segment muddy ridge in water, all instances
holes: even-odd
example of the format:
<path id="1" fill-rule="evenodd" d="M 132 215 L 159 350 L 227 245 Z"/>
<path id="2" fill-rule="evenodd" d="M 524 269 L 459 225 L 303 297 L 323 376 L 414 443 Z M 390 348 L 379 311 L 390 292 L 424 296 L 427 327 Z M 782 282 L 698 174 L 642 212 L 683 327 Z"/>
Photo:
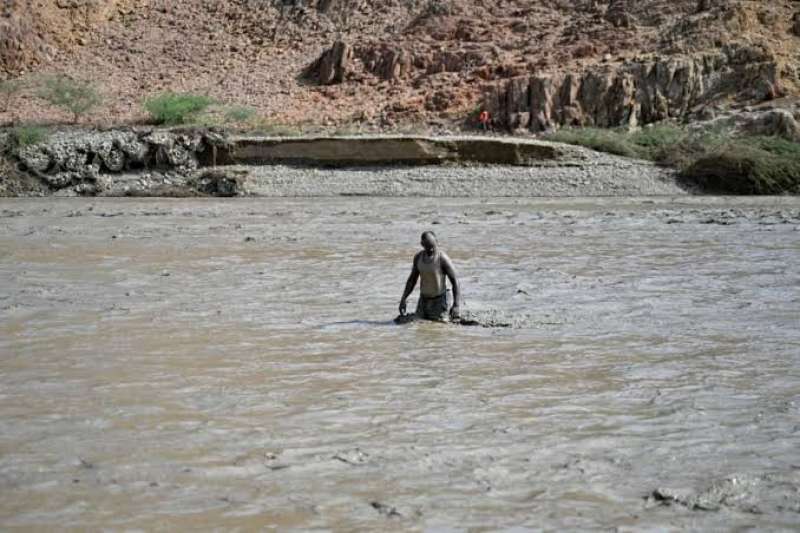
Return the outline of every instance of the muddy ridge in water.
<path id="1" fill-rule="evenodd" d="M 5 528 L 296 528 L 437 530 L 445 527 L 579 529 L 595 528 L 792 529 L 798 520 L 800 385 L 800 201 L 794 198 L 703 199 L 489 200 L 348 198 L 317 200 L 2 200 L 0 206 L 0 525 Z M 391 324 L 421 230 L 434 228 L 463 280 L 467 310 L 521 319 L 515 328 L 467 328 L 428 323 Z"/>

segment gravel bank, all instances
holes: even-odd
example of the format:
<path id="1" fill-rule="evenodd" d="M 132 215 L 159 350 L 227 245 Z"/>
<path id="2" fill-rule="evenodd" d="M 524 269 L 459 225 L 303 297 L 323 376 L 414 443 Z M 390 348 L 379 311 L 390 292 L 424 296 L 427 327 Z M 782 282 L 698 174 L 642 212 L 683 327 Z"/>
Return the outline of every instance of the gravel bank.
<path id="1" fill-rule="evenodd" d="M 577 158 L 528 167 L 485 165 L 459 165 L 396 167 L 368 167 L 341 169 L 279 165 L 218 167 L 223 170 L 246 176 L 245 188 L 249 194 L 274 197 L 355 195 L 460 197 L 517 196 L 567 197 L 572 196 L 640 196 L 683 195 L 690 194 L 678 184 L 674 171 L 658 167 L 647 162 L 628 159 L 586 150 L 577 150 Z"/>

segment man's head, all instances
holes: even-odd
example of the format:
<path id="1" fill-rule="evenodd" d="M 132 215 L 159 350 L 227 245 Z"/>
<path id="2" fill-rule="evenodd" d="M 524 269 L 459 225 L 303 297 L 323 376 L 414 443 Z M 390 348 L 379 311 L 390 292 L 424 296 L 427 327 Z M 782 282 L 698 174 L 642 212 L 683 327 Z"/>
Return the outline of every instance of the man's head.
<path id="1" fill-rule="evenodd" d="M 421 245 L 427 253 L 432 254 L 436 249 L 438 245 L 437 241 L 436 236 L 433 231 L 424 231 L 421 236 Z"/>

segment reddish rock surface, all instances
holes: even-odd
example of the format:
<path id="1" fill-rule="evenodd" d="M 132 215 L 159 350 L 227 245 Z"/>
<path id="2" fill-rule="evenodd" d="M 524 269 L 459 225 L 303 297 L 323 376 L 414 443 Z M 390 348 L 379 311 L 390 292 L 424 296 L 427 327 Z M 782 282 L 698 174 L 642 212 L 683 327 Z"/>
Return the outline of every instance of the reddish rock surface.
<path id="1" fill-rule="evenodd" d="M 735 101 L 755 101 L 799 93 L 800 45 L 795 2 L 788 0 L 752 1 L 736 0 L 375 0 L 32 0 L 35 10 L 21 0 L 0 0 L 0 79 L 17 78 L 33 82 L 35 75 L 58 73 L 97 82 L 105 96 L 105 106 L 86 119 L 101 124 L 143 121 L 142 99 L 164 90 L 202 92 L 225 103 L 252 106 L 267 123 L 333 126 L 356 124 L 367 129 L 390 129 L 411 124 L 426 127 L 464 125 L 480 106 L 489 106 L 498 124 L 537 131 L 564 124 L 616 125 L 646 122 L 695 112 L 699 106 Z M 66 121 L 69 117 L 40 103 L 31 87 L 15 95 L 9 112 L 0 114 L 0 121 Z"/>

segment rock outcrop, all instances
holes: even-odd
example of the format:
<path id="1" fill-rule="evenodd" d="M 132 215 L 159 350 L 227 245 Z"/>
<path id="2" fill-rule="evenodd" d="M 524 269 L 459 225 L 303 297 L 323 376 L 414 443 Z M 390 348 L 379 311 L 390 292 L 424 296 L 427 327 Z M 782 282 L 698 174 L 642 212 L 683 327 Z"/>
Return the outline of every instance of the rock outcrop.
<path id="1" fill-rule="evenodd" d="M 735 98 L 761 101 L 777 97 L 780 93 L 779 66 L 769 52 L 759 47 L 729 46 L 716 53 L 666 57 L 649 61 L 636 61 L 615 65 L 600 65 L 575 73 L 557 72 L 513 79 L 489 91 L 485 105 L 494 115 L 496 124 L 513 129 L 528 129 L 534 132 L 546 131 L 563 126 L 631 127 L 672 118 L 681 119 L 698 112 L 703 106 L 727 98 Z"/>
<path id="2" fill-rule="evenodd" d="M 349 45 L 341 41 L 337 41 L 330 49 L 325 51 L 318 61 L 318 64 L 314 67 L 317 71 L 318 80 L 320 84 L 326 85 L 336 83 L 342 83 L 345 79 L 345 77 L 350 68 L 350 63 L 352 56 L 352 50 Z"/>
<path id="3" fill-rule="evenodd" d="M 83 133 L 79 132 L 57 134 L 47 141 L 39 144 L 23 147 L 17 150 L 16 157 L 23 169 L 41 180 L 52 190 L 68 189 L 77 194 L 95 195 L 103 192 L 108 187 L 109 175 L 148 170 L 174 171 L 180 174 L 187 174 L 194 170 L 203 162 L 210 162 L 219 147 L 227 147 L 227 138 L 212 131 L 200 130 L 194 131 L 130 130 Z"/>
<path id="4" fill-rule="evenodd" d="M 800 124 L 796 116 L 787 109 L 776 109 L 757 114 L 748 120 L 743 121 L 741 128 L 749 133 L 760 135 L 773 136 L 781 137 L 788 140 L 800 143 Z"/>
<path id="5" fill-rule="evenodd" d="M 485 66 L 490 62 L 490 47 L 483 45 L 466 45 L 454 50 L 415 50 L 411 47 L 383 43 L 375 45 L 363 44 L 353 46 L 341 41 L 337 41 L 327 49 L 308 67 L 306 74 L 322 85 L 339 84 L 351 77 L 366 73 L 386 81 L 398 81 L 420 75 L 433 75 L 443 73 L 461 73 Z"/>
<path id="6" fill-rule="evenodd" d="M 700 131 L 728 131 L 735 135 L 758 135 L 774 137 L 780 137 L 787 140 L 800 143 L 800 102 L 793 107 L 787 104 L 785 108 L 774 108 L 770 106 L 763 109 L 741 110 L 722 112 L 712 118 L 705 120 L 699 120 L 690 124 L 690 129 Z"/>

